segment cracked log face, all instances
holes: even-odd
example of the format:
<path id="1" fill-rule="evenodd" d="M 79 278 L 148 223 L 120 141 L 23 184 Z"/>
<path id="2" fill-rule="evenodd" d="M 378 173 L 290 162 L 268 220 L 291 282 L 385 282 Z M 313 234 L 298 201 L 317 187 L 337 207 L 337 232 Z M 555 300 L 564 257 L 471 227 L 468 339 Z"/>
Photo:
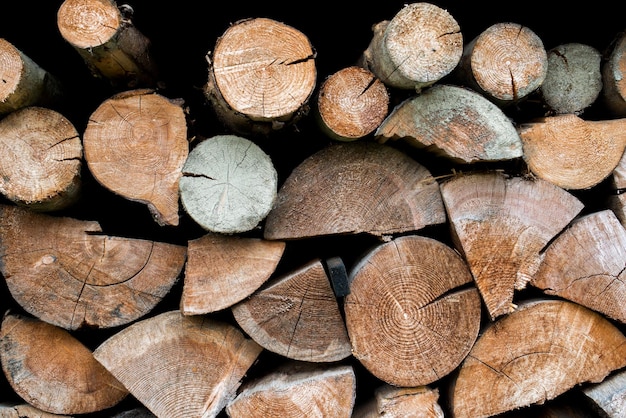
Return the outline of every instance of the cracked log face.
<path id="1" fill-rule="evenodd" d="M 525 288 L 527 283 L 536 272 L 541 260 L 541 251 L 583 208 L 582 202 L 566 191 L 546 181 L 519 177 L 508 177 L 499 172 L 476 173 L 455 177 L 442 184 L 441 188 L 456 248 L 463 253 L 469 265 L 480 293 L 492 319 L 511 312 L 515 309 L 513 302 L 514 291 Z"/>
<path id="2" fill-rule="evenodd" d="M 104 101 L 91 115 L 83 136 L 83 143 L 86 162 L 91 173 L 100 184 L 114 193 L 130 200 L 146 204 L 158 225 L 176 226 L 179 222 L 179 182 L 189 150 L 189 144 L 187 140 L 187 123 L 182 108 L 161 95 L 156 94 L 151 90 L 133 90 L 118 94 Z"/>
<path id="3" fill-rule="evenodd" d="M 553 241 L 547 249 L 540 267 L 529 283 L 550 295 L 556 295 L 580 304 L 626 324 L 626 306 L 623 301 L 626 290 L 625 278 L 626 246 L 626 231 L 612 211 L 604 210 L 576 219 L 572 225 Z"/>
<path id="4" fill-rule="evenodd" d="M 98 223 L 40 214 L 11 206 L 1 206 L 0 211 L 0 268 L 13 298 L 27 311 L 42 320 L 69 330 L 87 327 L 106 328 L 123 325 L 137 319 L 151 311 L 155 305 L 165 297 L 176 282 L 185 262 L 186 247 L 137 239 L 103 236 Z"/>
<path id="5" fill-rule="evenodd" d="M 422 229 L 426 226 L 445 222 L 445 213 L 438 184 L 427 169 L 409 156 L 389 146 L 359 141 L 346 143 L 336 143 L 310 156 L 294 169 L 279 190 L 276 202 L 267 217 L 264 228 L 264 238 L 269 239 L 295 239 L 328 235 L 366 233 L 375 236 L 381 236 Z"/>
<path id="6" fill-rule="evenodd" d="M 393 386 L 412 387 L 429 384 L 442 378 L 458 366 L 468 353 L 477 337 L 481 319 L 481 308 L 480 297 L 473 283 L 469 268 L 458 254 L 453 249 L 433 239 L 419 236 L 405 236 L 383 244 L 368 254 L 355 266 L 350 275 L 350 293 L 346 296 L 344 306 L 347 326 L 354 356 L 374 375 Z"/>
<path id="7" fill-rule="evenodd" d="M 219 117 L 234 131 L 243 135 L 253 132 L 266 134 L 296 121 L 308 111 L 306 107 L 316 87 L 317 75 L 314 50 L 308 38 L 300 31 L 290 26 L 272 19 L 264 18 L 252 18 L 238 21 L 231 25 L 218 39 L 214 49 L 209 58 L 209 72 L 208 81 L 205 87 L 205 95 L 212 102 Z"/>
<path id="8" fill-rule="evenodd" d="M 533 404 L 540 404 L 554 398 L 575 386 L 587 382 L 600 382 L 611 372 L 626 366 L 626 337 L 614 325 L 601 315 L 580 305 L 568 301 L 556 300 L 528 300 L 519 306 L 518 310 L 492 323 L 483 332 L 462 364 L 452 390 L 452 414 L 457 418 L 485 418 Z"/>

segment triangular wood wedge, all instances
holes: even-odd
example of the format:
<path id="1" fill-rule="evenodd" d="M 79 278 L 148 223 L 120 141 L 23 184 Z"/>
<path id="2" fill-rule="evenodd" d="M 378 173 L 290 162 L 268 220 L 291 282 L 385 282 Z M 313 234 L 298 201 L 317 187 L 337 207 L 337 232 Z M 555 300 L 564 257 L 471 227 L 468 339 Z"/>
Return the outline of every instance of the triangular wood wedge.
<path id="1" fill-rule="evenodd" d="M 321 260 L 313 260 L 299 269 L 272 280 L 250 296 L 232 307 L 232 312 L 236 321 L 247 334 L 266 349 L 290 359 L 312 362 L 332 362 L 347 358 L 352 352 L 346 328 L 328 277 Z"/>
<path id="2" fill-rule="evenodd" d="M 439 403 L 439 393 L 438 389 L 426 386 L 408 387 L 398 387 L 385 384 L 375 388 L 373 398 L 360 404 L 355 410 L 352 418 L 399 418 L 403 417 L 424 418 L 444 418 L 444 413 Z"/>
<path id="3" fill-rule="evenodd" d="M 209 233 L 199 238 L 189 241 L 187 251 L 188 255 L 185 267 L 185 274 L 183 290 L 181 301 L 181 312 L 186 315 L 195 315 L 213 312 L 230 307 L 256 291 L 271 275 L 276 269 L 285 248 L 285 243 L 281 241 L 270 241 L 254 238 Z"/>
<path id="4" fill-rule="evenodd" d="M 626 370 L 623 370 L 603 380 L 602 382 L 585 387 L 582 391 L 588 400 L 590 400 L 595 408 L 603 412 L 605 418 L 623 418 L 626 414 Z"/>
<path id="5" fill-rule="evenodd" d="M 573 113 L 546 117 L 522 124 L 517 129 L 522 140 L 524 152 L 523 157 L 532 173 L 538 177 L 551 182 L 560 187 L 573 190 L 590 188 L 597 185 L 612 174 L 624 153 L 626 146 L 626 118 L 594 121 L 584 120 Z"/>
<path id="6" fill-rule="evenodd" d="M 182 107 L 151 90 L 131 90 L 113 96 L 102 102 L 91 115 L 83 135 L 83 143 L 85 158 L 90 172 L 101 185 L 116 194 L 130 200 L 146 204 L 155 221 L 160 225 L 178 226 L 179 220 L 179 181 L 182 175 L 182 169 L 189 152 L 186 119 Z"/>
<path id="7" fill-rule="evenodd" d="M 350 273 L 350 293 L 345 297 L 344 307 L 347 326 L 352 347 L 352 354 L 374 375 L 383 381 L 394 386 L 413 387 L 428 384 L 442 378 L 454 370 L 467 355 L 478 335 L 481 319 L 481 306 L 479 294 L 473 283 L 469 268 L 457 252 L 444 244 L 431 238 L 417 236 L 403 236 L 379 246 L 362 258 Z"/>
<path id="8" fill-rule="evenodd" d="M 457 86 L 441 84 L 432 87 L 424 91 L 419 95 L 408 98 L 395 107 L 378 128 L 374 135 L 381 144 L 389 140 L 401 140 L 415 147 L 461 164 L 489 161 L 511 160 L 522 156 L 522 143 L 514 125 L 501 109 L 483 96 L 469 89 Z"/>
<path id="9" fill-rule="evenodd" d="M 233 399 L 244 375 L 262 351 L 261 347 L 243 335 L 239 329 L 227 323 L 200 316 L 184 316 L 178 311 L 170 311 L 137 322 L 125 328 L 102 343 L 94 352 L 94 357 L 126 386 L 134 397 L 158 417 L 216 417 L 229 401 Z"/>
<path id="10" fill-rule="evenodd" d="M 626 282 L 624 284 L 626 256 L 626 231 L 613 212 L 609 210 L 603 210 L 577 219 L 547 247 L 543 260 L 537 272 L 530 280 L 530 284 L 543 290 L 546 294 L 559 296 L 580 304 L 626 324 Z"/>
<path id="11" fill-rule="evenodd" d="M 451 178 L 440 185 L 446 208 L 455 245 L 464 255 L 469 265 L 483 300 L 492 319 L 512 311 L 514 290 L 525 288 L 527 283 L 536 272 L 541 260 L 541 250 L 561 231 L 566 227 L 583 208 L 583 203 L 570 193 L 544 180 L 519 177 L 509 177 L 498 171 L 472 173 Z"/>
<path id="12" fill-rule="evenodd" d="M 14 299 L 28 312 L 42 320 L 69 330 L 74 330 L 85 327 L 109 328 L 126 324 L 150 312 L 169 292 L 178 279 L 186 260 L 186 247 L 146 240 L 107 236 L 103 234 L 99 224 L 95 222 L 38 213 L 16 206 L 0 205 L 0 270 Z"/>
<path id="13" fill-rule="evenodd" d="M 32 406 L 49 413 L 69 415 L 91 413 L 110 408 L 122 401 L 128 394 L 127 389 L 96 360 L 90 350 L 66 330 L 34 318 L 8 312 L 3 317 L 0 333 L 0 357 L 3 371 L 11 386 L 18 395 Z"/>
<path id="14" fill-rule="evenodd" d="M 422 229 L 426 226 L 445 222 L 446 218 L 438 183 L 426 168 L 403 152 L 390 146 L 372 142 L 359 141 L 332 144 L 308 157 L 294 169 L 278 191 L 277 200 L 266 219 L 264 233 L 266 239 L 295 239 L 327 235 L 364 233 L 381 236 Z"/>
<path id="15" fill-rule="evenodd" d="M 459 370 L 451 391 L 451 405 L 453 418 L 478 418 L 489 417 L 518 408 L 551 400 L 577 385 L 588 382 L 600 382 L 611 372 L 626 366 L 626 337 L 608 320 L 600 314 L 573 302 L 561 300 L 527 300 L 513 313 L 489 324 L 480 336 Z"/>
<path id="16" fill-rule="evenodd" d="M 256 380 L 244 384 L 236 398 L 225 407 L 229 417 L 281 417 L 285 418 L 318 417 L 351 418 L 356 396 L 356 378 L 353 368 L 348 365 L 329 366 L 316 364 L 295 362 L 289 362 L 276 370 Z"/>

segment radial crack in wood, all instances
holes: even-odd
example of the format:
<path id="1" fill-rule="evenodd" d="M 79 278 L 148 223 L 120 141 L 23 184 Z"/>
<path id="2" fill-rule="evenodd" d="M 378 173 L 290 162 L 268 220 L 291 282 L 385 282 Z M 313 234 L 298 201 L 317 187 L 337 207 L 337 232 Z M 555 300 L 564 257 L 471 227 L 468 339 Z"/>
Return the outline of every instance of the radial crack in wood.
<path id="1" fill-rule="evenodd" d="M 414 89 L 418 92 L 438 81 L 453 71 L 459 62 L 463 51 L 463 37 L 458 22 L 447 10 L 429 2 L 416 2 L 407 4 L 395 14 L 391 20 L 381 21 L 373 27 L 373 36 L 361 59 L 361 64 L 377 76 L 382 82 L 391 87 L 399 89 Z"/>
<path id="2" fill-rule="evenodd" d="M 68 208 L 79 200 L 82 189 L 81 171 L 83 167 L 83 146 L 76 127 L 63 115 L 53 110 L 35 106 L 30 106 L 12 112 L 0 120 L 0 192 L 13 203 L 36 211 L 47 212 Z"/>
<path id="3" fill-rule="evenodd" d="M 42 320 L 69 330 L 89 327 L 108 328 L 126 324 L 141 317 L 149 312 L 166 296 L 177 281 L 185 263 L 186 247 L 171 244 L 103 235 L 99 223 L 92 221 L 85 221 L 36 213 L 19 207 L 3 205 L 0 209 L 0 269 L 13 298 L 28 312 Z"/>
<path id="4" fill-rule="evenodd" d="M 351 347 L 344 321 L 336 299 L 321 261 L 316 259 L 296 270 L 270 281 L 246 299 L 233 306 L 231 310 L 236 321 L 247 334 L 266 349 L 290 359 L 311 362 L 334 362 L 348 357 L 351 353 Z"/>
<path id="5" fill-rule="evenodd" d="M 160 225 L 178 226 L 179 222 L 179 181 L 182 174 L 182 169 L 189 152 L 189 144 L 187 140 L 187 123 L 182 107 L 151 90 L 133 90 L 115 95 L 101 103 L 91 115 L 83 136 L 83 143 L 85 156 L 90 172 L 101 185 L 124 198 L 146 204 L 155 221 Z"/>
<path id="6" fill-rule="evenodd" d="M 392 147 L 371 142 L 358 141 L 346 143 L 334 143 L 308 157 L 292 171 L 279 190 L 276 201 L 265 222 L 264 235 L 265 239 L 298 239 L 325 235 L 365 233 L 380 237 L 397 233 L 419 230 L 427 226 L 445 222 L 446 218 L 438 183 L 426 168 L 404 153 Z"/>
<path id="7" fill-rule="evenodd" d="M 477 337 L 481 320 L 481 306 L 479 292 L 474 288 L 470 270 L 458 253 L 444 244 L 431 238 L 408 235 L 382 244 L 363 257 L 350 272 L 350 294 L 346 296 L 344 304 L 345 317 L 353 354 L 372 374 L 387 383 L 395 386 L 412 387 L 429 384 L 442 378 L 454 370 L 468 353 Z"/>
<path id="8" fill-rule="evenodd" d="M 441 192 L 446 208 L 455 246 L 464 256 L 468 263 L 483 300 L 492 319 L 512 312 L 514 291 L 525 288 L 527 283 L 536 272 L 541 261 L 541 252 L 550 241 L 568 225 L 583 208 L 583 203 L 570 193 L 544 180 L 518 177 L 508 177 L 499 171 L 489 172 L 476 172 L 451 178 L 441 185 Z"/>
<path id="9" fill-rule="evenodd" d="M 94 350 L 94 357 L 126 386 L 130 393 L 158 417 L 216 417 L 235 396 L 243 378 L 262 350 L 259 345 L 244 336 L 239 329 L 227 323 L 201 316 L 184 316 L 178 311 L 169 311 L 137 322 L 123 329 L 110 337 Z"/>
<path id="10" fill-rule="evenodd" d="M 577 219 L 548 246 L 538 270 L 528 283 L 551 295 L 555 295 L 569 300 L 601 313 L 612 319 L 626 323 L 626 306 L 624 302 L 626 295 L 626 231 L 613 212 L 609 210 L 603 210 Z"/>
<path id="11" fill-rule="evenodd" d="M 600 382 L 611 372 L 626 366 L 626 337 L 606 317 L 575 303 L 562 300 L 527 300 L 513 313 L 489 324 L 483 331 L 460 368 L 451 390 L 451 401 L 452 415 L 456 418 L 480 418 L 489 417 L 518 408 L 551 400 L 577 385 L 588 382 Z"/>
<path id="12" fill-rule="evenodd" d="M 272 19 L 258 17 L 240 20 L 232 24 L 218 39 L 212 53 L 207 54 L 209 73 L 207 82 L 204 87 L 204 93 L 221 121 L 238 135 L 268 135 L 295 123 L 308 113 L 308 105 L 316 86 L 317 74 L 315 60 L 316 54 L 308 38 L 296 28 Z"/>

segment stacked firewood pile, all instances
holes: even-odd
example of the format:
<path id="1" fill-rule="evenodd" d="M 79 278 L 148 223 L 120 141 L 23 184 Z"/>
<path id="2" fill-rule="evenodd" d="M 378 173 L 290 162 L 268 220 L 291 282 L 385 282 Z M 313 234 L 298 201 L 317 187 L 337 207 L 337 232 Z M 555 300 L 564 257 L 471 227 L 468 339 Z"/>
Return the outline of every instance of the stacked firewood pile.
<path id="1" fill-rule="evenodd" d="M 0 30 L 0 289 L 0 416 L 169 417 L 505 417 L 531 416 L 622 417 L 626 415 L 626 203 L 621 192 L 626 188 L 626 36 L 610 6 L 559 13 L 559 26 L 543 8 L 508 9 L 506 14 L 477 5 L 389 2 L 347 15 L 312 3 L 285 6 L 232 4 L 208 13 L 194 4 L 116 3 L 109 0 L 50 1 L 36 11 L 26 3 L 3 15 Z"/>

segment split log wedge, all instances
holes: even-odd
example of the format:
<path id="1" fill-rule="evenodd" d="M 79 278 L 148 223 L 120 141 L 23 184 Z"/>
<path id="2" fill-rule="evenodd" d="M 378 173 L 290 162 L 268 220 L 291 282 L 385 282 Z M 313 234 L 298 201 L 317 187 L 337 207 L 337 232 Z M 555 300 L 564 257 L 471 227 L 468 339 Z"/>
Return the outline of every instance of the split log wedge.
<path id="1" fill-rule="evenodd" d="M 458 82 L 480 93 L 501 107 L 506 107 L 519 102 L 538 90 L 546 78 L 548 66 L 547 54 L 542 40 L 537 34 L 527 27 L 513 22 L 500 22 L 490 26 L 465 45 L 461 59 L 453 75 L 457 78 Z"/>
<path id="2" fill-rule="evenodd" d="M 53 107 L 60 103 L 64 95 L 64 87 L 58 79 L 40 66 L 6 39 L 0 38 L 0 72 L 3 81 L 0 85 L 0 115 L 4 115 L 25 107 L 32 106 Z"/>
<path id="3" fill-rule="evenodd" d="M 286 240 L 328 235 L 365 233 L 380 237 L 397 233 L 419 230 L 427 226 L 444 223 L 446 218 L 438 183 L 426 168 L 403 152 L 390 146 L 362 141 L 344 143 L 334 143 L 308 157 L 294 169 L 279 189 L 276 201 L 265 221 L 264 237 L 271 240 L 282 239 Z"/>
<path id="4" fill-rule="evenodd" d="M 204 94 L 213 107 L 218 118 L 232 131 L 240 135 L 268 135 L 295 123 L 308 113 L 310 100 L 316 87 L 317 75 L 315 60 L 316 54 L 307 36 L 295 28 L 278 21 L 266 18 L 251 18 L 238 21 L 231 25 L 217 40 L 214 50 L 207 54 L 208 70 L 208 80 L 204 87 Z"/>
<path id="5" fill-rule="evenodd" d="M 257 227 L 269 213 L 276 199 L 278 186 L 278 174 L 270 156 L 264 150 L 251 140 L 235 135 L 216 135 L 197 144 L 191 151 L 182 169 L 182 177 L 179 182 L 179 194 L 184 209 L 188 215 L 206 231 L 227 234 L 247 232 Z"/>
<path id="6" fill-rule="evenodd" d="M 92 76 L 108 81 L 115 87 L 123 89 L 143 87 L 155 87 L 158 80 L 158 69 L 151 51 L 151 41 L 140 31 L 135 26 L 132 21 L 133 10 L 129 5 L 119 6 L 112 0 L 64 0 L 57 12 L 57 26 L 61 35 L 78 53 L 85 63 Z"/>
<path id="7" fill-rule="evenodd" d="M 390 140 L 401 140 L 415 147 L 461 164 L 488 161 L 511 160 L 522 156 L 522 143 L 515 126 L 501 109 L 483 96 L 469 89 L 451 85 L 440 84 L 431 87 L 420 94 L 405 100 L 395 107 L 378 128 L 374 134 L 379 143 L 384 143 Z"/>
<path id="8" fill-rule="evenodd" d="M 463 39 L 459 24 L 448 11 L 428 2 L 407 3 L 391 20 L 382 21 L 373 26 L 373 35 L 369 45 L 360 58 L 359 65 L 371 71 L 387 86 L 398 89 L 413 89 L 417 92 L 433 84 L 452 72 L 459 62 L 463 51 Z"/>
<path id="9" fill-rule="evenodd" d="M 352 141 L 360 139 L 372 133 L 383 121 L 388 114 L 390 97 L 386 87 L 374 74 L 363 68 L 356 66 L 352 66 L 341 69 L 330 76 L 322 83 L 319 89 L 315 105 L 317 120 L 323 132 L 333 140 L 344 141 Z"/>
<path id="10" fill-rule="evenodd" d="M 187 247 L 138 239 L 130 239 L 103 235 L 99 224 L 94 221 L 85 221 L 36 213 L 19 207 L 4 205 L 0 207 L 0 269 L 13 298 L 28 312 L 40 319 L 68 330 L 90 327 L 109 328 L 126 324 L 148 313 L 166 296 L 177 281 L 185 262 Z"/>
<path id="11" fill-rule="evenodd" d="M 243 418 L 288 417 L 298 418 L 303 417 L 322 417 L 351 418 L 356 396 L 356 378 L 353 368 L 348 365 L 324 366 L 317 364 L 289 362 L 279 368 L 256 380 L 243 384 L 236 398 L 225 407 L 228 416 L 234 418 L 239 417 Z"/>
<path id="12" fill-rule="evenodd" d="M 611 181 L 611 185 L 615 190 L 620 191 L 626 188 L 626 151 L 622 156 L 618 164 L 615 168 L 612 174 Z"/>
<path id="13" fill-rule="evenodd" d="M 559 296 L 601 313 L 622 323 L 626 323 L 626 307 L 624 303 L 626 296 L 625 270 L 626 266 L 626 231 L 615 215 L 611 210 L 603 210 L 574 220 L 570 227 L 562 232 L 547 248 L 540 266 L 536 273 L 528 283 L 542 290 L 547 294 Z"/>
<path id="14" fill-rule="evenodd" d="M 158 417 L 216 417 L 235 396 L 242 379 L 263 349 L 255 342 L 245 337 L 239 329 L 227 323 L 200 316 L 184 316 L 178 311 L 169 311 L 134 323 L 110 337 L 94 350 L 93 356 L 122 383 L 134 397 Z"/>
<path id="15" fill-rule="evenodd" d="M 296 270 L 271 280 L 249 297 L 231 307 L 234 318 L 242 329 L 253 339 L 266 349 L 290 359 L 311 362 L 332 362 L 344 359 L 351 354 L 351 347 L 344 321 L 328 277 L 321 261 L 316 259 Z"/>
<path id="16" fill-rule="evenodd" d="M 77 130 L 71 122 L 61 114 L 51 109 L 33 106 L 29 106 L 12 112 L 0 120 L 0 192 L 13 203 L 38 211 L 46 212 L 68 208 L 79 200 L 82 186 L 81 173 L 83 165 L 83 146 Z"/>
<path id="17" fill-rule="evenodd" d="M 3 317 L 0 333 L 0 358 L 3 370 L 11 386 L 18 395 L 32 406 L 46 412 L 65 415 L 84 414 L 101 411 L 115 406 L 128 395 L 127 389 L 94 358 L 92 352 L 66 330 L 36 319 L 8 312 Z"/>
<path id="18" fill-rule="evenodd" d="M 480 336 L 459 370 L 451 391 L 452 417 L 457 418 L 478 418 L 489 417 L 519 408 L 551 400 L 577 385 L 588 382 L 601 382 L 609 373 L 626 366 L 626 338 L 613 324 L 600 314 L 573 302 L 561 300 L 527 300 L 519 306 L 518 310 L 489 324 Z"/>
<path id="19" fill-rule="evenodd" d="M 184 283 L 180 307 L 181 311 L 184 315 L 195 315 L 209 313 L 228 308 L 249 296 L 261 286 L 274 272 L 281 258 L 285 248 L 285 243 L 280 241 L 269 241 L 256 238 L 250 238 L 210 233 L 196 239 L 189 241 L 187 248 L 187 261 L 185 267 Z"/>
<path id="20" fill-rule="evenodd" d="M 595 408 L 603 413 L 606 418 L 620 418 L 626 416 L 626 371 L 621 371 L 610 376 L 599 383 L 588 386 L 582 389 L 582 393 L 590 400 Z"/>
<path id="21" fill-rule="evenodd" d="M 472 173 L 451 178 L 441 185 L 441 193 L 446 206 L 455 246 L 465 257 L 492 320 L 499 316 L 512 312 L 515 308 L 513 301 L 514 291 L 523 289 L 536 272 L 541 261 L 541 252 L 550 241 L 568 225 L 583 208 L 583 203 L 566 191 L 546 181 L 519 177 L 508 177 L 499 171 Z"/>
<path id="22" fill-rule="evenodd" d="M 547 117 L 521 124 L 517 129 L 521 137 L 524 151 L 523 157 L 532 173 L 540 178 L 551 182 L 560 187 L 570 190 L 588 189 L 597 185 L 610 176 L 618 165 L 626 147 L 626 118 L 596 121 L 587 121 L 573 114 L 566 114 Z"/>
<path id="23" fill-rule="evenodd" d="M 345 317 L 353 354 L 372 374 L 390 385 L 408 387 L 426 385 L 445 377 L 458 366 L 469 352 L 478 335 L 481 319 L 481 306 L 480 295 L 474 286 L 469 268 L 457 252 L 444 244 L 431 238 L 407 235 L 380 245 L 362 258 L 350 273 L 350 292 L 344 300 Z"/>
<path id="24" fill-rule="evenodd" d="M 592 46 L 580 43 L 567 43 L 551 48 L 547 53 L 548 67 L 545 79 L 541 85 L 539 91 L 543 102 L 551 114 L 573 114 L 580 115 L 590 106 L 595 103 L 601 92 L 603 87 L 601 68 L 602 56 L 600 52 Z"/>
<path id="25" fill-rule="evenodd" d="M 610 44 L 609 48 L 607 52 L 608 57 L 602 66 L 603 88 L 602 94 L 603 102 L 607 110 L 615 117 L 626 117 L 626 31 L 618 33 Z"/>
<path id="26" fill-rule="evenodd" d="M 133 90 L 117 94 L 104 101 L 91 115 L 83 136 L 85 158 L 91 173 L 101 185 L 114 193 L 130 200 L 146 204 L 155 221 L 160 225 L 178 226 L 179 220 L 179 181 L 182 174 L 182 168 L 188 156 L 189 148 L 185 115 L 181 107 L 151 90 Z"/>
<path id="27" fill-rule="evenodd" d="M 358 406 L 354 411 L 353 418 L 399 418 L 403 417 L 410 418 L 444 418 L 444 413 L 439 403 L 439 393 L 438 389 L 425 386 L 409 387 L 409 388 L 390 386 L 392 385 L 384 384 L 375 389 L 373 398 Z"/>

